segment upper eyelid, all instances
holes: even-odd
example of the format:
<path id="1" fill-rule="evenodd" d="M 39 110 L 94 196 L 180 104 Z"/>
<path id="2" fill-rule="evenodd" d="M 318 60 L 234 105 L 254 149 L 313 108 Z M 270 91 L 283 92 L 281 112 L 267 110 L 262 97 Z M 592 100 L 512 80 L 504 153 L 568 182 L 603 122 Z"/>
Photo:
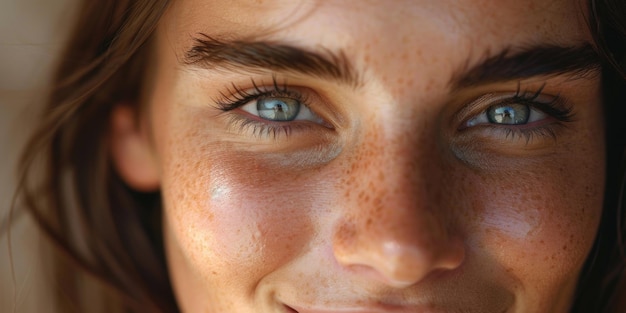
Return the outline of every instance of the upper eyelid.
<path id="1" fill-rule="evenodd" d="M 275 77 L 273 77 L 271 87 L 264 83 L 260 84 L 251 78 L 250 81 L 251 86 L 244 89 L 233 82 L 226 90 L 226 92 L 220 91 L 220 97 L 212 99 L 222 110 L 226 111 L 234 109 L 243 105 L 249 101 L 256 98 L 273 93 L 279 94 L 282 96 L 290 97 L 298 100 L 302 102 L 307 102 L 303 94 L 303 93 L 296 91 L 295 88 L 288 86 L 286 82 L 281 86 L 278 83 Z"/>

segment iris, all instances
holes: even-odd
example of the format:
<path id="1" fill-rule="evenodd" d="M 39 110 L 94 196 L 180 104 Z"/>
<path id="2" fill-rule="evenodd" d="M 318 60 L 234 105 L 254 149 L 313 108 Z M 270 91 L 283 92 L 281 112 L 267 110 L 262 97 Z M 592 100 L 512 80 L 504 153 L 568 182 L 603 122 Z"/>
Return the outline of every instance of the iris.
<path id="1" fill-rule="evenodd" d="M 525 124 L 528 122 L 530 115 L 530 109 L 528 105 L 520 104 L 512 103 L 514 104 L 509 104 L 490 107 L 487 112 L 487 116 L 490 123 L 496 124 L 513 125 L 518 125 Z"/>
<path id="2" fill-rule="evenodd" d="M 283 98 L 277 97 L 275 98 L 261 98 L 257 100 L 257 110 L 260 117 L 267 120 L 280 122 L 285 121 L 292 121 L 297 117 L 300 110 L 300 104 L 297 100 L 289 98 Z"/>

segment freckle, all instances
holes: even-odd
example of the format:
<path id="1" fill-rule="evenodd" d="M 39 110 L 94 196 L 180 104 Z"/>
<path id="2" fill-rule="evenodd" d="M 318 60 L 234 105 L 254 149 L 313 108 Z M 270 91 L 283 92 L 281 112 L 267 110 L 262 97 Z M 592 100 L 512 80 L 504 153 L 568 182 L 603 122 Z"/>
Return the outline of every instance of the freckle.
<path id="1" fill-rule="evenodd" d="M 373 181 L 369 181 L 368 185 L 368 189 L 373 190 L 377 189 L 375 188 L 377 187 Z"/>
<path id="2" fill-rule="evenodd" d="M 384 211 L 384 207 L 382 205 L 382 199 L 376 199 L 378 200 L 375 207 L 374 212 L 379 214 L 380 215 Z"/>
<path id="3" fill-rule="evenodd" d="M 344 222 L 335 233 L 335 240 L 336 244 L 345 247 L 350 247 L 352 242 L 357 235 L 355 227 L 349 222 Z"/>
<path id="4" fill-rule="evenodd" d="M 361 200 L 364 198 L 365 194 L 364 190 L 363 192 L 362 190 L 358 195 L 358 199 Z"/>

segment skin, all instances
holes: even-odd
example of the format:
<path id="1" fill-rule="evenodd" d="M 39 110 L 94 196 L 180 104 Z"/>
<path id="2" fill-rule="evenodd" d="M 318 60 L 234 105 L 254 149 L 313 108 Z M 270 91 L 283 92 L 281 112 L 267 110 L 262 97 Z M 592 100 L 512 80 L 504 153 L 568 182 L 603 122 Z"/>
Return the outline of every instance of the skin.
<path id="1" fill-rule="evenodd" d="M 113 115 L 113 157 L 120 174 L 136 189 L 160 188 L 163 196 L 165 249 L 175 293 L 183 312 L 515 312 L 567 312 L 580 271 L 592 245 L 601 213 L 604 172 L 604 141 L 599 78 L 594 75 L 573 78 L 570 74 L 537 77 L 454 88 L 449 83 L 459 71 L 503 50 L 531 44 L 573 44 L 591 42 L 580 10 L 585 4 L 575 1 L 402 1 L 320 2 L 274 1 L 212 1 L 180 0 L 171 5 L 156 31 L 154 56 L 141 124 L 133 126 L 132 111 L 120 104 Z M 326 78 L 266 70 L 246 71 L 191 68 L 180 60 L 199 32 L 218 38 L 246 37 L 286 42 L 315 51 L 343 49 L 361 79 L 357 86 L 339 83 Z M 240 109 L 222 112 L 214 100 L 233 93 L 232 83 L 244 90 L 253 89 L 251 78 L 259 85 L 272 87 L 272 77 L 308 96 L 307 106 L 325 122 L 293 121 L 291 135 L 261 136 L 233 121 L 233 117 L 264 122 Z M 542 95 L 560 95 L 575 117 L 564 123 L 549 116 L 529 125 L 515 126 L 484 124 L 463 128 L 466 121 L 482 114 L 494 101 L 474 101 L 479 97 L 495 93 L 510 96 L 518 89 L 538 91 L 543 85 Z M 519 131 L 549 130 L 526 136 Z"/>

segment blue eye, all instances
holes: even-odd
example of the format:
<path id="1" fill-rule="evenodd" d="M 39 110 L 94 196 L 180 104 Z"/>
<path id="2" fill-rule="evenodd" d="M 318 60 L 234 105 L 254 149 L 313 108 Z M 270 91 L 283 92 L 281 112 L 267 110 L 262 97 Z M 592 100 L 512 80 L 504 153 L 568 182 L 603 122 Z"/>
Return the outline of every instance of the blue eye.
<path id="1" fill-rule="evenodd" d="M 487 116 L 489 122 L 493 124 L 516 125 L 526 124 L 530 116 L 530 109 L 527 105 L 517 104 L 509 104 L 507 105 L 503 105 L 490 107 L 486 112 Z"/>
<path id="2" fill-rule="evenodd" d="M 287 122 L 297 120 L 306 120 L 321 124 L 325 122 L 310 110 L 307 106 L 303 104 L 297 99 L 286 97 L 278 97 L 262 96 L 247 103 L 241 106 L 241 110 L 249 113 L 262 119 L 274 122 Z"/>
<path id="3" fill-rule="evenodd" d="M 511 125 L 523 125 L 545 119 L 548 115 L 546 113 L 525 104 L 515 103 L 509 103 L 507 104 L 502 104 L 491 106 L 484 112 L 466 122 L 466 126 L 469 127 L 482 124 Z"/>
<path id="4" fill-rule="evenodd" d="M 258 112 L 258 116 L 264 119 L 272 121 L 290 121 L 294 120 L 297 116 L 300 110 L 300 104 L 297 100 L 288 98 L 261 98 L 256 101 L 256 107 Z"/>

